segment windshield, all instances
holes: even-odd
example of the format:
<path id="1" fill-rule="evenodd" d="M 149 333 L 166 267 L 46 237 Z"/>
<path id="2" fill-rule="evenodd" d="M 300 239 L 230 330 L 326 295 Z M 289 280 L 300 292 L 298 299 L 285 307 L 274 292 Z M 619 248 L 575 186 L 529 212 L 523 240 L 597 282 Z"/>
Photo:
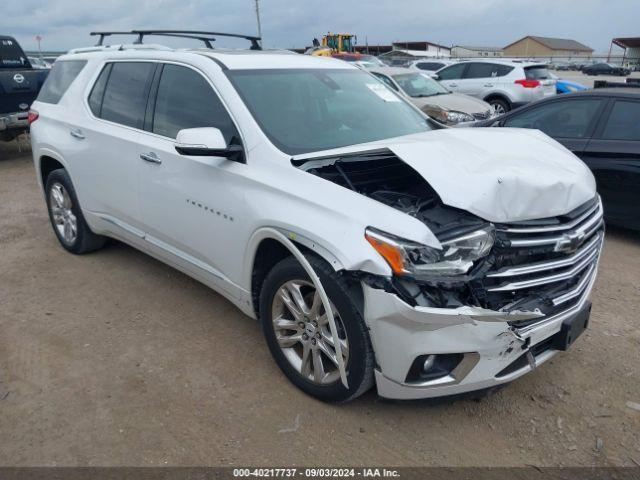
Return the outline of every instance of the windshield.
<path id="1" fill-rule="evenodd" d="M 335 148 L 422 132 L 430 129 L 426 118 L 369 74 L 356 69 L 270 69 L 266 70 L 226 70 L 227 74 L 246 105 L 266 135 L 283 152 L 293 155 Z"/>
<path id="2" fill-rule="evenodd" d="M 441 94 L 451 93 L 449 91 L 435 80 L 418 73 L 408 73 L 406 74 L 394 75 L 393 78 L 407 95 L 414 98 L 425 97 Z"/>

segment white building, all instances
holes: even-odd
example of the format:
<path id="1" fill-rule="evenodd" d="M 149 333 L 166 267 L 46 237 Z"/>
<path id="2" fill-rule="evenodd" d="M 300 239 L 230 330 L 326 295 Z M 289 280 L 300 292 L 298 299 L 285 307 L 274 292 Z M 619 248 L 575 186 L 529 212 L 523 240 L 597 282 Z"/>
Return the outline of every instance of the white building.
<path id="1" fill-rule="evenodd" d="M 458 58 L 481 57 L 502 57 L 503 51 L 501 47 L 494 47 L 472 46 L 454 45 L 451 50 L 451 56 Z"/>

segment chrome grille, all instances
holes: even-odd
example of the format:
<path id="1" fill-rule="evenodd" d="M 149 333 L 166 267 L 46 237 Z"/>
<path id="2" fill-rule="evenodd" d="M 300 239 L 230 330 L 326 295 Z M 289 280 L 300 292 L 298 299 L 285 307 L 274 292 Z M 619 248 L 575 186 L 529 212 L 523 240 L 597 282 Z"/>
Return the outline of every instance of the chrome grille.
<path id="1" fill-rule="evenodd" d="M 539 309 L 547 316 L 559 313 L 579 302 L 594 276 L 604 236 L 603 210 L 598 198 L 565 215 L 541 220 L 496 225 L 495 260 L 484 276 L 481 287 L 484 303 L 494 309 L 507 310 L 526 310 Z M 519 327 L 530 322 L 513 322 Z"/>

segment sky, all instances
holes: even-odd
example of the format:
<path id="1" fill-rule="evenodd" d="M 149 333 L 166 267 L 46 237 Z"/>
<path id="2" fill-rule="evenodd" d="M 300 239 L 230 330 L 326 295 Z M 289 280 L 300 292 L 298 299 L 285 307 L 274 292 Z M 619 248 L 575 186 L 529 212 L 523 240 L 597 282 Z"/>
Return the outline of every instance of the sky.
<path id="1" fill-rule="evenodd" d="M 640 0 L 385 0 L 363 1 L 259 0 L 264 46 L 270 48 L 305 47 L 328 31 L 350 32 L 357 35 L 359 44 L 388 44 L 393 41 L 428 41 L 448 46 L 458 44 L 502 47 L 527 35 L 547 36 L 577 40 L 595 49 L 597 53 L 607 52 L 612 37 L 640 36 Z M 19 0 L 3 11 L 0 21 L 0 33 L 16 37 L 25 50 L 37 50 L 36 34 L 42 36 L 42 50 L 64 50 L 95 44 L 88 34 L 92 30 L 128 30 L 140 28 L 206 30 L 256 34 L 255 0 Z"/>

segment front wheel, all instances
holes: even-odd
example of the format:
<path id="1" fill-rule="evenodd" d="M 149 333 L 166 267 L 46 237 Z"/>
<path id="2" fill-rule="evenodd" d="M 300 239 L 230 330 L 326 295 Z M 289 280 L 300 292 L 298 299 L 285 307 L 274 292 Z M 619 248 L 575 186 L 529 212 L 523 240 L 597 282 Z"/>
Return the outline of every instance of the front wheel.
<path id="1" fill-rule="evenodd" d="M 260 297 L 260 320 L 269 349 L 277 364 L 290 381 L 306 393 L 324 401 L 337 402 L 350 400 L 366 392 L 373 384 L 374 357 L 366 325 L 353 299 L 353 288 L 324 261 L 311 255 L 308 260 L 319 278 L 329 299 L 334 317 L 343 360 L 345 364 L 349 387 L 345 388 L 340 379 L 336 350 L 326 314 L 319 295 L 305 270 L 295 258 L 289 257 L 278 263 L 270 272 L 264 282 Z"/>

